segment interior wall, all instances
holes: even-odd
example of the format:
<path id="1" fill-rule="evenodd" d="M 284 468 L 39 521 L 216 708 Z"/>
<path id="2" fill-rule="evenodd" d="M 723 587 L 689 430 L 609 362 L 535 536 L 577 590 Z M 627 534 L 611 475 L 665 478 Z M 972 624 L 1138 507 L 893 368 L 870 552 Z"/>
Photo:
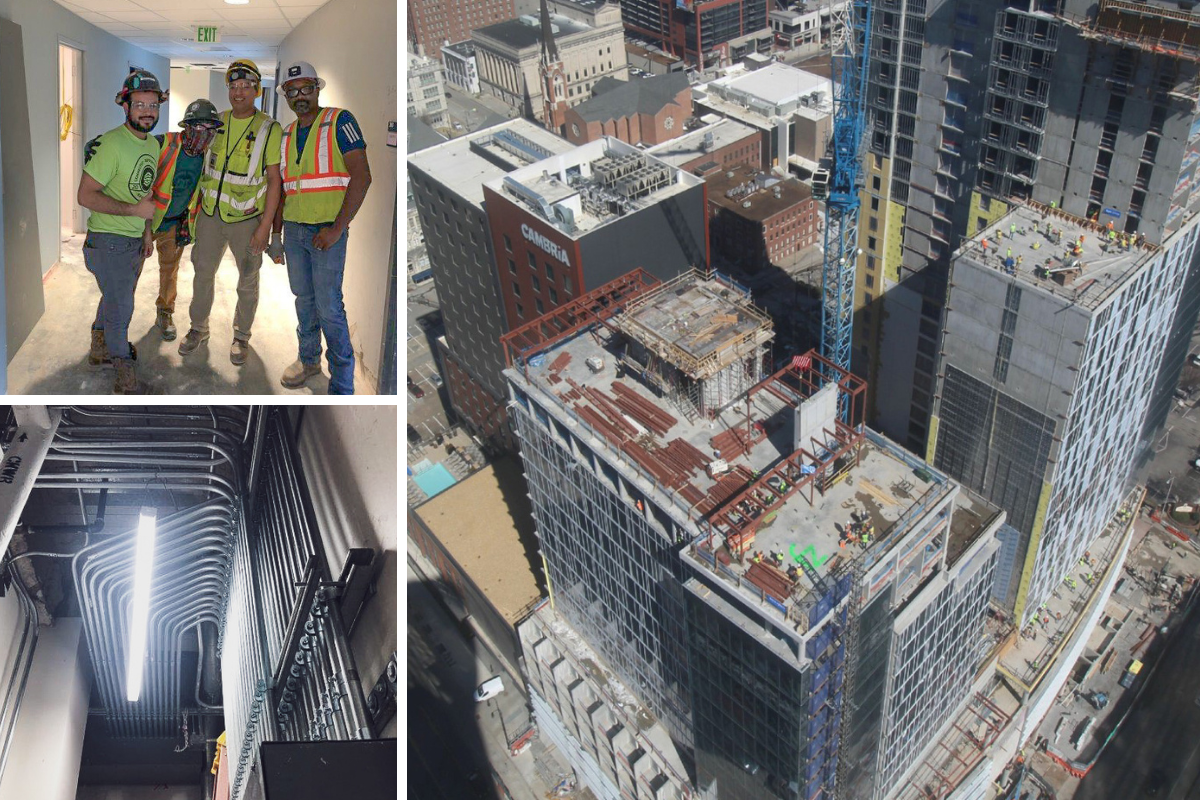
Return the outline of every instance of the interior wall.
<path id="1" fill-rule="evenodd" d="M 0 789 L 0 800 L 72 800 L 76 795 L 90 693 L 89 678 L 81 618 L 58 618 L 52 627 L 43 627 L 40 632 L 32 667 Z M 4 601 L 15 600 L 15 594 L 10 594 Z"/>
<path id="2" fill-rule="evenodd" d="M 18 349 L 43 313 L 41 246 L 43 241 L 39 219 L 32 143 L 35 139 L 29 120 L 19 113 L 0 113 L 0 136 L 6 143 L 0 163 L 0 194 L 5 195 L 6 236 L 2 243 L 6 264 L 3 307 L 8 359 Z M 22 26 L 0 16 L 0 109 L 21 109 L 29 106 L 26 82 L 21 78 L 25 70 Z M 41 186 L 53 189 L 54 229 L 51 244 L 57 248 L 58 207 L 57 180 L 52 187 L 47 179 Z M 59 149 L 54 146 L 53 152 L 56 163 Z M 57 69 L 55 69 L 55 92 L 57 96 Z M 44 174 L 57 176 L 57 162 L 54 172 Z"/>
<path id="3" fill-rule="evenodd" d="M 369 691 L 385 668 L 390 655 L 397 650 L 397 560 L 398 412 L 394 406 L 316 406 L 305 407 L 297 443 L 333 578 L 337 578 L 350 547 L 374 547 L 381 562 L 377 580 L 378 593 L 367 602 L 350 639 L 364 691 Z M 395 737 L 399 713 L 379 735 Z"/>
<path id="4" fill-rule="evenodd" d="M 378 383 L 386 323 L 391 240 L 393 236 L 397 162 L 396 148 L 386 146 L 387 123 L 397 121 L 396 4 L 388 0 L 330 0 L 293 30 L 279 47 L 279 61 L 283 66 L 294 60 L 308 60 L 327 84 L 320 97 L 321 105 L 349 109 L 359 122 L 365 140 L 373 181 L 364 203 L 350 228 L 343 289 L 350 329 L 357 357 L 374 383 Z M 296 118 L 281 99 L 278 120 L 285 126 Z"/>
<path id="5" fill-rule="evenodd" d="M 171 91 L 166 131 L 179 131 L 179 123 L 188 105 L 195 100 L 203 98 L 212 101 L 210 82 L 211 71 L 203 68 L 190 68 L 172 67 L 170 71 Z M 222 91 L 222 97 L 217 99 L 226 99 Z"/>
<path id="6" fill-rule="evenodd" d="M 58 176 L 58 156 L 57 139 L 49 133 L 58 130 L 58 43 L 60 38 L 84 50 L 83 67 L 84 141 L 123 123 L 123 111 L 113 100 L 131 64 L 148 69 L 169 86 L 169 60 L 128 43 L 100 29 L 51 0 L 0 0 L 0 16 L 21 25 L 23 30 L 25 72 L 28 96 L 28 119 L 33 135 L 33 161 L 35 174 Z M 57 181 L 42 180 L 36 184 L 36 209 L 40 226 L 42 272 L 47 271 L 57 258 L 58 212 Z M 20 111 L 6 107 L 5 114 L 23 116 Z M 155 133 L 165 131 L 165 123 L 160 121 Z"/>

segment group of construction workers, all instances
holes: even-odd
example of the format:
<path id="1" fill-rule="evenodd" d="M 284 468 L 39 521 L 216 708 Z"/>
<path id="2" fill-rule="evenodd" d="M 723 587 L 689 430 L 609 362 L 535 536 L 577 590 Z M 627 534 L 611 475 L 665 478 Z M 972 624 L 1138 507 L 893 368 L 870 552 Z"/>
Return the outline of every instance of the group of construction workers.
<path id="1" fill-rule="evenodd" d="M 194 279 L 189 310 L 189 329 L 177 348 L 186 359 L 209 340 L 216 272 L 228 248 L 239 272 L 229 357 L 234 366 L 246 363 L 259 295 L 259 273 L 264 251 L 276 264 L 286 264 L 297 315 L 298 358 L 280 376 L 283 387 L 299 388 L 320 372 L 322 334 L 330 367 L 329 394 L 354 393 L 354 355 L 341 294 L 349 224 L 361 206 L 371 181 L 364 137 L 354 116 L 345 109 L 320 107 L 319 95 L 325 84 L 310 63 L 298 61 L 285 67 L 277 90 L 298 118 L 285 128 L 254 105 L 262 93 L 262 73 L 253 61 L 239 58 L 224 71 L 230 109 L 220 113 L 209 99 L 197 99 L 186 107 L 178 132 L 150 136 L 169 94 L 151 72 L 132 69 L 115 98 L 126 114 L 125 123 L 88 142 L 78 193 L 79 204 L 90 211 L 83 253 L 86 267 L 95 277 L 102 296 L 91 331 L 90 364 L 115 366 L 114 394 L 141 394 L 151 388 L 135 374 L 136 349 L 128 340 L 136 287 L 145 260 L 158 250 L 159 290 L 155 327 L 165 342 L 177 338 L 174 316 L 179 265 L 184 248 L 191 243 Z"/>

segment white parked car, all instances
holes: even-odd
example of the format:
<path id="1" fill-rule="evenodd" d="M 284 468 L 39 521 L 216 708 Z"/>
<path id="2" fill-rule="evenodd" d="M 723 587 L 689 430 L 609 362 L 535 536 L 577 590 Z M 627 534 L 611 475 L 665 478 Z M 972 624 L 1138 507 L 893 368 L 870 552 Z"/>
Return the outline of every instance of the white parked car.
<path id="1" fill-rule="evenodd" d="M 501 676 L 494 676 L 481 684 L 474 693 L 474 700 L 477 702 L 483 702 L 492 698 L 503 692 L 505 688 Z"/>

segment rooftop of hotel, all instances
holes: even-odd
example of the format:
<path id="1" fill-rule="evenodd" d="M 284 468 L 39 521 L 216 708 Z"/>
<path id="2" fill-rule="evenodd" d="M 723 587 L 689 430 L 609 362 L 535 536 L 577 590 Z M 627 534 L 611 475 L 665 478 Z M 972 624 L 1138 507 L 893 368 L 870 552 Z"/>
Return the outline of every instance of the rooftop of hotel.
<path id="1" fill-rule="evenodd" d="M 1112 220 L 1115 239 L 1110 239 L 1107 216 L 1093 223 L 1045 206 L 1031 204 L 1017 207 L 966 242 L 955 255 L 959 259 L 967 259 L 1013 276 L 1067 302 L 1091 309 L 1096 308 L 1132 277 L 1159 248 L 1130 235 L 1128 245 L 1123 244 L 1119 220 Z"/>
<path id="2" fill-rule="evenodd" d="M 514 119 L 409 155 L 408 162 L 473 204 L 482 207 L 483 199 L 482 185 L 488 181 L 501 178 L 511 172 L 555 154 L 571 150 L 573 145 L 536 124 L 523 119 Z"/>
<path id="3" fill-rule="evenodd" d="M 942 475 L 861 424 L 836 423 L 838 393 L 844 393 L 860 418 L 864 384 L 850 375 L 836 384 L 825 381 L 819 371 L 836 369 L 814 354 L 799 358 L 708 419 L 696 413 L 627 360 L 628 336 L 646 328 L 645 345 L 678 336 L 681 318 L 694 319 L 695 300 L 703 299 L 701 330 L 709 348 L 745 339 L 755 318 L 746 312 L 753 307 L 739 286 L 716 273 L 694 274 L 651 289 L 633 301 L 610 300 L 607 309 L 632 307 L 638 326 L 631 325 L 622 309 L 599 324 L 588 324 L 578 310 L 567 309 L 582 324 L 531 358 L 517 358 L 515 368 L 533 386 L 555 399 L 564 416 L 547 425 L 561 436 L 575 436 L 597 449 L 606 449 L 624 467 L 630 484 L 712 539 L 707 561 L 715 568 L 712 552 L 738 586 L 748 581 L 785 603 L 811 593 L 805 573 L 810 566 L 823 580 L 859 554 L 872 564 L 899 540 L 908 526 L 955 486 Z M 976 526 L 964 516 L 957 535 L 970 539 L 987 520 L 982 515 Z M 781 553 L 781 570 L 765 563 L 772 553 Z M 744 559 L 731 558 L 730 548 L 745 551 Z M 750 556 L 761 551 L 763 564 Z M 756 330 L 769 332 L 766 320 Z"/>
<path id="4" fill-rule="evenodd" d="M 569 236 L 575 237 L 703 183 L 700 179 L 667 164 L 617 139 L 604 137 L 486 181 L 489 188 L 523 205 L 530 211 Z"/>

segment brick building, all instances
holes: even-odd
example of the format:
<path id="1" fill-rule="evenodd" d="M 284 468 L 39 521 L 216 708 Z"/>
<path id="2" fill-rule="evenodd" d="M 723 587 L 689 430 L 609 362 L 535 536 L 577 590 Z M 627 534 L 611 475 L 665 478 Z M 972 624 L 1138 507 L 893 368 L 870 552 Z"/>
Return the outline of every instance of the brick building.
<path id="1" fill-rule="evenodd" d="M 818 241 L 818 206 L 808 186 L 792 178 L 782 179 L 749 166 L 740 166 L 724 172 L 715 172 L 707 177 L 711 243 L 715 250 L 749 271 L 754 271 L 769 263 L 778 265 L 794 259 L 797 254 Z"/>
<path id="2" fill-rule="evenodd" d="M 448 42 L 460 42 L 470 38 L 471 30 L 511 19 L 515 16 L 514 0 L 408 0 L 408 37 L 411 50 L 439 60 L 443 57 L 441 47 Z"/>
<path id="3" fill-rule="evenodd" d="M 735 120 L 708 115 L 698 120 L 692 120 L 696 125 L 688 125 L 689 130 L 681 136 L 647 149 L 655 157 L 675 167 L 701 177 L 720 171 L 725 171 L 740 165 L 749 165 L 765 169 L 770 166 L 764 162 L 763 132 L 758 129 Z"/>
<path id="4" fill-rule="evenodd" d="M 691 87 L 685 74 L 677 73 L 627 81 L 606 78 L 594 85 L 592 98 L 566 111 L 566 138 L 576 144 L 583 144 L 608 135 L 630 144 L 655 145 L 672 139 L 684 132 L 684 123 L 691 113 Z"/>

